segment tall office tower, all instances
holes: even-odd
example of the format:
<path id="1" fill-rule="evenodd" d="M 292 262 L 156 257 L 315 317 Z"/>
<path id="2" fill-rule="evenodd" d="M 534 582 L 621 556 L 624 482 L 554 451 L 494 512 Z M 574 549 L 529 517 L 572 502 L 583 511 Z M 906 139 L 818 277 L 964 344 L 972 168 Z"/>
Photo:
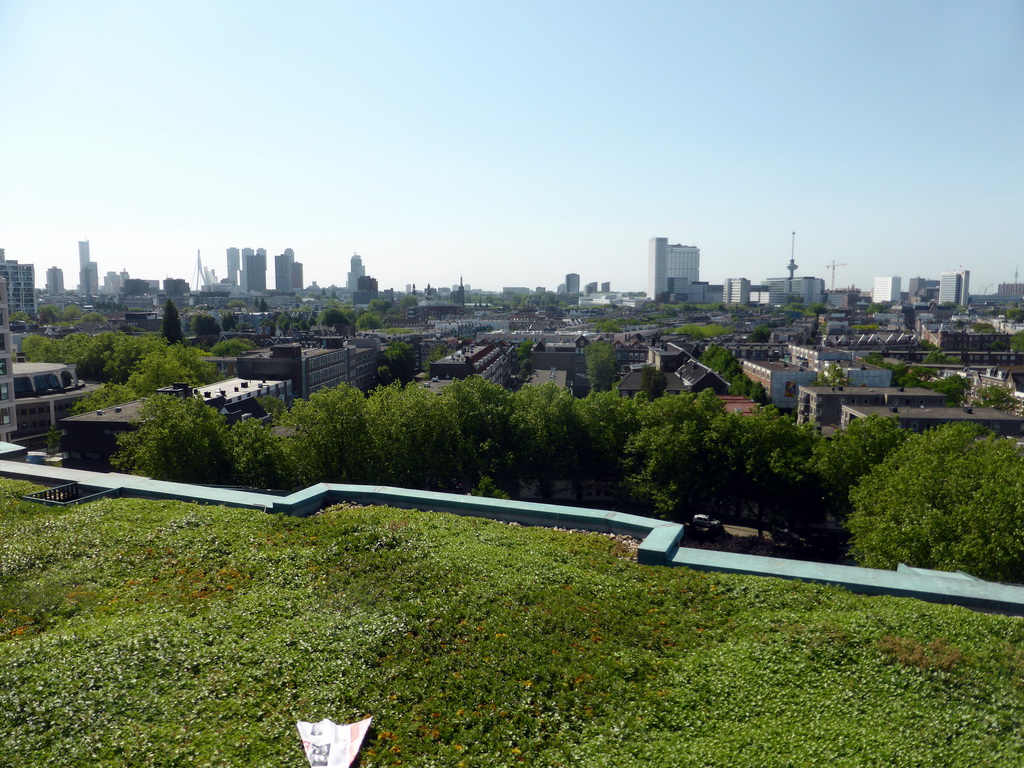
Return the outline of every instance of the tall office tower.
<path id="1" fill-rule="evenodd" d="M 4 248 L 0 248 L 0 278 L 4 278 L 7 285 L 8 305 L 11 312 L 24 312 L 30 315 L 35 315 L 37 310 L 34 275 L 34 266 L 29 264 L 20 265 L 17 261 L 6 260 Z"/>
<path id="2" fill-rule="evenodd" d="M 96 296 L 99 292 L 98 268 L 97 263 L 90 260 L 90 250 L 89 241 L 78 241 L 79 250 L 80 270 L 79 293 L 84 296 Z"/>
<path id="3" fill-rule="evenodd" d="M 901 278 L 898 276 L 887 276 L 885 277 L 875 277 L 874 282 L 872 296 L 873 303 L 888 303 L 899 302 L 901 297 Z"/>
<path id="4" fill-rule="evenodd" d="M 291 266 L 291 279 L 293 290 L 297 291 L 301 291 L 304 289 L 303 268 L 303 264 L 299 262 L 294 262 Z"/>
<path id="5" fill-rule="evenodd" d="M 350 271 L 348 272 L 346 284 L 347 289 L 354 291 L 359 290 L 358 286 L 360 277 L 365 277 L 366 273 L 361 257 L 356 253 L 351 257 L 350 266 Z"/>
<path id="6" fill-rule="evenodd" d="M 266 250 L 262 248 L 257 249 L 245 248 L 242 252 L 242 289 L 249 293 L 266 293 L 266 275 L 267 269 Z"/>
<path id="7" fill-rule="evenodd" d="M 293 249 L 287 247 L 284 252 L 274 257 L 275 265 L 275 289 L 278 291 L 290 292 L 295 290 L 292 281 L 292 268 L 295 262 Z"/>
<path id="8" fill-rule="evenodd" d="M 669 292 L 669 279 L 677 288 L 687 284 L 699 282 L 700 251 L 698 247 L 667 243 L 667 238 L 652 237 L 649 242 L 649 260 L 648 298 L 656 301 Z"/>
<path id="9" fill-rule="evenodd" d="M 749 280 L 745 278 L 731 278 L 726 280 L 724 287 L 724 303 L 731 305 L 745 305 L 750 302 L 751 284 Z"/>
<path id="10" fill-rule="evenodd" d="M 580 291 L 580 276 L 575 273 L 567 273 L 565 280 L 565 294 L 578 294 Z"/>
<path id="11" fill-rule="evenodd" d="M 239 248 L 227 248 L 227 278 L 232 285 L 240 286 L 239 275 L 241 268 L 241 257 Z"/>
<path id="12" fill-rule="evenodd" d="M 597 293 L 598 289 L 598 285 L 597 281 L 586 283 L 584 290 L 585 294 L 589 296 Z"/>
<path id="13" fill-rule="evenodd" d="M 13 347 L 10 333 L 9 320 L 11 308 L 8 304 L 6 281 L 0 276 L 0 442 L 9 442 L 11 435 L 16 430 L 15 411 L 15 397 L 13 371 Z"/>
<path id="14" fill-rule="evenodd" d="M 241 248 L 240 263 L 240 267 L 238 275 L 238 283 L 237 283 L 243 292 L 248 292 L 247 279 L 244 267 L 247 259 L 251 260 L 255 258 L 255 250 L 251 248 Z"/>
<path id="15" fill-rule="evenodd" d="M 940 273 L 939 298 L 939 303 L 952 303 L 966 307 L 969 303 L 969 282 L 970 274 L 969 270 L 960 270 L 958 271 L 949 271 Z"/>
<path id="16" fill-rule="evenodd" d="M 46 273 L 46 294 L 52 296 L 59 296 L 65 293 L 63 270 L 55 266 L 48 269 Z"/>
<path id="17" fill-rule="evenodd" d="M 607 293 L 611 292 L 610 281 L 606 282 L 602 282 L 600 286 L 600 291 L 603 293 Z"/>

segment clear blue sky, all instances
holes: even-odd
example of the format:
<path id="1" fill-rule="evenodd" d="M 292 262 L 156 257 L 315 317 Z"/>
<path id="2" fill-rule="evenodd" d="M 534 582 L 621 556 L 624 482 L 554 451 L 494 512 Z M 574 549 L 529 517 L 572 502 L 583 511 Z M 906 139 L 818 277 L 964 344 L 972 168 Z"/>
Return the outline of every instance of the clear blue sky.
<path id="1" fill-rule="evenodd" d="M 0 243 L 9 258 L 35 264 L 40 285 L 47 266 L 62 266 L 69 287 L 78 283 L 77 240 L 89 238 L 100 271 L 127 269 L 135 278 L 191 277 L 197 248 L 223 278 L 226 247 L 294 248 L 309 281 L 343 284 L 350 254 L 357 251 L 382 288 L 447 284 L 557 286 L 569 271 L 623 290 L 644 290 L 651 235 L 701 247 L 703 280 L 744 276 L 756 281 L 785 273 L 794 229 L 798 274 L 832 278 L 825 265 L 838 260 L 837 284 L 869 287 L 875 275 L 927 276 L 962 266 L 971 270 L 973 292 L 1024 272 L 1024 3 L 1007 1 L 727 2 L 482 2 L 478 0 L 282 2 L 0 0 Z"/>

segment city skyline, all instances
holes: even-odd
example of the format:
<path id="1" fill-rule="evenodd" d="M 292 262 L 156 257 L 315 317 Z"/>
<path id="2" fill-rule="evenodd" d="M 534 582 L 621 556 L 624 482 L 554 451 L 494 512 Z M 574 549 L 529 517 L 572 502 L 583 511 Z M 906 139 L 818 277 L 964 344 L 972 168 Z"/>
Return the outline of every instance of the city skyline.
<path id="1" fill-rule="evenodd" d="M 742 276 L 756 283 L 785 273 L 794 229 L 797 275 L 832 279 L 827 265 L 837 262 L 836 285 L 870 290 L 877 275 L 936 278 L 944 271 L 970 270 L 972 291 L 1011 281 L 1024 258 L 1021 134 L 1024 8 L 1009 1 L 978 5 L 868 2 L 851 6 L 797 2 L 728 6 L 598 3 L 583 9 L 528 3 L 507 8 L 409 4 L 214 7 L 190 1 L 159 8 L 107 2 L 61 8 L 15 0 L 0 7 L 0 92 L 6 111 L 0 130 L 0 248 L 41 275 L 52 266 L 63 268 L 68 286 L 76 284 L 76 242 L 88 240 L 100 269 L 146 278 L 191 277 L 197 248 L 222 278 L 226 248 L 249 242 L 275 254 L 292 247 L 309 283 L 344 285 L 351 253 L 361 253 L 382 288 L 456 283 L 460 274 L 476 287 L 558 283 L 567 272 L 632 291 L 646 290 L 648 238 L 659 236 L 701 248 L 701 279 L 717 285 Z"/>

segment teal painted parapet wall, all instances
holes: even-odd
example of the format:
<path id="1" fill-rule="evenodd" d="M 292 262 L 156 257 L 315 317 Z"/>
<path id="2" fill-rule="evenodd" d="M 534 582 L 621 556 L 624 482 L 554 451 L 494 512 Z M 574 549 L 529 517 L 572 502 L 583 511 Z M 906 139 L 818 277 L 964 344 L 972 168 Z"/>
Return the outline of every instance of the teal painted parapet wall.
<path id="1" fill-rule="evenodd" d="M 140 498 L 168 499 L 246 508 L 300 516 L 310 515 L 327 505 L 344 502 L 436 511 L 533 525 L 629 535 L 641 540 L 637 561 L 648 566 L 682 566 L 700 570 L 800 580 L 839 586 L 861 594 L 898 596 L 1024 615 L 1024 587 L 987 582 L 958 574 L 903 567 L 893 571 L 790 560 L 679 547 L 684 534 L 684 525 L 617 512 L 379 486 L 320 484 L 286 495 L 173 483 L 128 475 L 71 470 L 4 459 L 24 456 L 24 450 L 0 442 L 0 476 L 21 479 L 48 486 L 79 483 L 85 496 L 91 493 Z"/>

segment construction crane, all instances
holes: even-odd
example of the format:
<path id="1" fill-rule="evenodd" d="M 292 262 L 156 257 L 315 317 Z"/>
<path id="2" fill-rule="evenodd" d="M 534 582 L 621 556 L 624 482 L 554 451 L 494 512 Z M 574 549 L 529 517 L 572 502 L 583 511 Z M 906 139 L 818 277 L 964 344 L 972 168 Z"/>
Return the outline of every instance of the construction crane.
<path id="1" fill-rule="evenodd" d="M 849 263 L 839 263 L 834 260 L 831 264 L 826 266 L 829 270 L 830 268 L 832 272 L 831 286 L 831 290 L 834 291 L 836 286 L 835 281 L 836 268 L 840 266 L 847 266 Z"/>

